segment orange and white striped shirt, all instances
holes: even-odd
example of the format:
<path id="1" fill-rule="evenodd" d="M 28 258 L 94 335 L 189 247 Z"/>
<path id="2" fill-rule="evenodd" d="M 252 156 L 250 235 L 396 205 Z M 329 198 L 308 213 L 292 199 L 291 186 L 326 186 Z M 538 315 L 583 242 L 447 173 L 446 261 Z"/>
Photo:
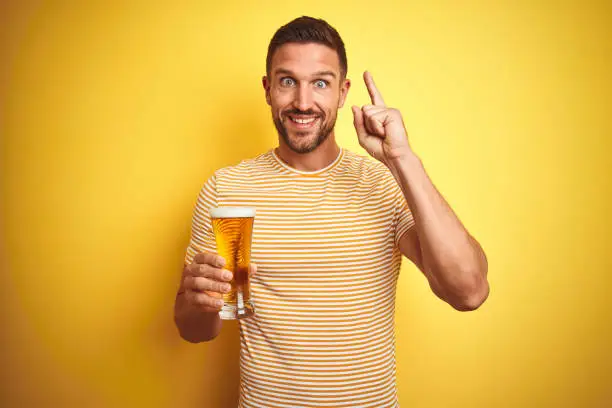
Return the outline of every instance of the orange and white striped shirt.
<path id="1" fill-rule="evenodd" d="M 251 282 L 251 295 L 256 311 L 253 317 L 240 320 L 241 352 L 240 407 L 397 407 L 394 324 L 396 286 L 402 258 L 397 245 L 400 237 L 414 224 L 412 215 L 394 178 L 384 165 L 341 148 L 338 158 L 326 168 L 315 172 L 298 171 L 285 164 L 272 150 L 236 165 L 218 170 L 203 186 L 195 206 L 191 239 L 185 261 L 190 264 L 195 254 L 201 251 L 217 251 L 208 212 L 209 208 L 220 206 L 247 206 L 256 208 L 252 246 L 252 260 L 259 267 Z"/>

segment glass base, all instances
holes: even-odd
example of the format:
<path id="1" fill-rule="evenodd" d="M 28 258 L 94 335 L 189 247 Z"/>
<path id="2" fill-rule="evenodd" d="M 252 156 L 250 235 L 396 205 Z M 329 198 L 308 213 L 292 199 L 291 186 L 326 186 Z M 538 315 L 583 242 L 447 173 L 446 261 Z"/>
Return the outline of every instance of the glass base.
<path id="1" fill-rule="evenodd" d="M 254 306 L 250 300 L 245 302 L 244 302 L 240 308 L 235 304 L 229 303 L 225 303 L 219 313 L 220 318 L 224 320 L 234 320 L 246 318 L 251 316 L 255 313 Z"/>

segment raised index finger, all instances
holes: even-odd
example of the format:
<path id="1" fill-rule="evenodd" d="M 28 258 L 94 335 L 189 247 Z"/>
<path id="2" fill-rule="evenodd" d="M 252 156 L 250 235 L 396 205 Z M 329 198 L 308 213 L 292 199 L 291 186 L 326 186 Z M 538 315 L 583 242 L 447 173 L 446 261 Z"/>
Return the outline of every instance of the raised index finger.
<path id="1" fill-rule="evenodd" d="M 364 80 L 373 105 L 385 106 L 385 103 L 380 92 L 379 91 L 376 86 L 372 76 L 368 71 L 364 71 Z"/>

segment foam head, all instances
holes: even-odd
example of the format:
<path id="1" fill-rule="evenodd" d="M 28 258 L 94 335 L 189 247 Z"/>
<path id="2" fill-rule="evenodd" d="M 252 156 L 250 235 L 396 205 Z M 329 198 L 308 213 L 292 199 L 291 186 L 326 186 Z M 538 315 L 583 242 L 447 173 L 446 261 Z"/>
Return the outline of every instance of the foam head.
<path id="1" fill-rule="evenodd" d="M 249 207 L 219 207 L 215 208 L 211 208 L 209 211 L 211 218 L 251 218 L 255 217 L 255 208 Z"/>

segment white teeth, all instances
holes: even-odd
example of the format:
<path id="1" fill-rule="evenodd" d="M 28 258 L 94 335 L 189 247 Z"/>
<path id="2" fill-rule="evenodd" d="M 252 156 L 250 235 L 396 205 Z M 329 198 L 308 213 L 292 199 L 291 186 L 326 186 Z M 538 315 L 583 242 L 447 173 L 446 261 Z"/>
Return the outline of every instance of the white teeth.
<path id="1" fill-rule="evenodd" d="M 294 122 L 302 124 L 308 124 L 313 122 L 316 118 L 303 119 L 291 118 Z"/>

